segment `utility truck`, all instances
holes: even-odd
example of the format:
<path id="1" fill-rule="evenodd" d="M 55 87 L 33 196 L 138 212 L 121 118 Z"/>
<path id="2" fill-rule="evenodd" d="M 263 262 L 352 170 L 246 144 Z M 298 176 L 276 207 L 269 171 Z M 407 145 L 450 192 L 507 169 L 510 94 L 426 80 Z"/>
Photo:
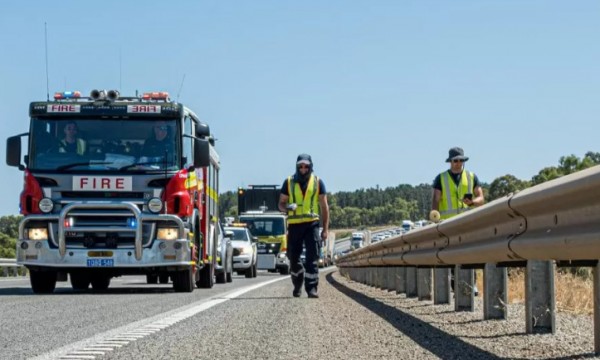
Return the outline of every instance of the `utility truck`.
<path id="1" fill-rule="evenodd" d="M 290 263 L 287 257 L 287 214 L 283 213 L 278 210 L 278 205 L 280 193 L 280 188 L 275 185 L 251 185 L 246 188 L 238 188 L 238 212 L 239 222 L 246 223 L 252 235 L 258 238 L 257 249 L 258 253 L 257 258 L 257 269 L 267 270 L 271 272 L 278 272 L 283 275 L 289 274 L 290 268 Z"/>

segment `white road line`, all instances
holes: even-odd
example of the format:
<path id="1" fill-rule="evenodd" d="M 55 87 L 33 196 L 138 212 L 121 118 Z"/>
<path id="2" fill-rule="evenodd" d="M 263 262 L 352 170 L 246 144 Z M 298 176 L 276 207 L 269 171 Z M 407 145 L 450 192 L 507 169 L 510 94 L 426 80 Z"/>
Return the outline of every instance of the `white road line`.
<path id="1" fill-rule="evenodd" d="M 60 358 L 63 359 L 95 359 L 96 356 L 84 354 L 87 349 L 110 348 L 109 351 L 150 335 L 217 305 L 238 297 L 246 293 L 279 281 L 289 279 L 288 276 L 275 278 L 271 280 L 252 285 L 207 299 L 199 301 L 183 307 L 126 325 L 62 347 L 36 357 L 32 360 L 43 360 Z"/>

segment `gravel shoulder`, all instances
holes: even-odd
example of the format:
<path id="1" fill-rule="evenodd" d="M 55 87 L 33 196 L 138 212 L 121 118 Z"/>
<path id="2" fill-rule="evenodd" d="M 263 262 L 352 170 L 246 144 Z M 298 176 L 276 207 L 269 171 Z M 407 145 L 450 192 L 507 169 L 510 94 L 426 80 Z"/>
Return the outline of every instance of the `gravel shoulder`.
<path id="1" fill-rule="evenodd" d="M 593 358 L 593 325 L 591 316 L 578 316 L 561 313 L 557 314 L 557 333 L 526 335 L 524 309 L 522 305 L 509 305 L 508 320 L 483 321 L 482 300 L 477 298 L 475 312 L 455 312 L 452 305 L 432 305 L 432 301 L 421 301 L 354 282 L 342 276 L 336 270 L 321 273 L 318 299 L 308 299 L 304 293 L 301 298 L 293 298 L 291 281 L 285 280 L 245 294 L 197 315 L 163 331 L 142 339 L 109 353 L 105 358 L 114 359 L 146 358 L 159 359 L 187 358 L 208 359 L 252 358 L 257 359 L 538 359 L 564 359 Z"/>

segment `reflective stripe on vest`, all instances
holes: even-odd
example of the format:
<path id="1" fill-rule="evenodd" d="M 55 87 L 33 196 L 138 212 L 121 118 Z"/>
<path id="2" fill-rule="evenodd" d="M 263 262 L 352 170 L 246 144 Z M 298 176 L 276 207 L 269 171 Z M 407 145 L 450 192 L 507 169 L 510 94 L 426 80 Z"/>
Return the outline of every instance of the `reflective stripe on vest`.
<path id="1" fill-rule="evenodd" d="M 305 223 L 317 221 L 319 218 L 319 207 L 317 199 L 319 191 L 319 184 L 318 177 L 311 174 L 310 178 L 309 178 L 305 194 L 303 194 L 299 183 L 295 182 L 294 181 L 292 176 L 288 177 L 288 191 L 290 198 L 289 203 L 296 203 L 297 207 L 295 211 L 288 211 L 288 224 L 294 224 Z M 298 200 L 302 202 L 300 204 Z"/>
<path id="2" fill-rule="evenodd" d="M 84 154 L 86 150 L 86 142 L 82 139 L 77 137 L 76 142 L 76 153 L 80 155 Z M 61 153 L 65 153 L 68 144 L 67 143 L 64 139 L 60 141 L 59 152 Z"/>
<path id="3" fill-rule="evenodd" d="M 451 178 L 447 170 L 446 172 L 440 173 L 442 189 L 442 196 L 439 208 L 440 216 L 441 219 L 447 219 L 470 209 L 470 208 L 461 201 L 466 193 L 473 193 L 474 172 L 464 171 L 461 173 L 460 182 L 457 186 Z"/>

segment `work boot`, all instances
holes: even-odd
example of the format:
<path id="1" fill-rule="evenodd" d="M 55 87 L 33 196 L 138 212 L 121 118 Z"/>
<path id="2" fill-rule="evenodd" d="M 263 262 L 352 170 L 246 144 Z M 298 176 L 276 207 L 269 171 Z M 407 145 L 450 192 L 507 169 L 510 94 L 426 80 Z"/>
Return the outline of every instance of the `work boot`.
<path id="1" fill-rule="evenodd" d="M 293 293 L 293 297 L 300 297 L 301 295 L 301 288 L 294 288 Z"/>
<path id="2" fill-rule="evenodd" d="M 314 288 L 309 291 L 308 292 L 308 298 L 319 298 L 319 296 L 316 289 Z"/>
<path id="3" fill-rule="evenodd" d="M 473 290 L 474 295 L 476 298 L 479 294 L 479 293 L 478 289 L 476 285 L 474 285 Z"/>

